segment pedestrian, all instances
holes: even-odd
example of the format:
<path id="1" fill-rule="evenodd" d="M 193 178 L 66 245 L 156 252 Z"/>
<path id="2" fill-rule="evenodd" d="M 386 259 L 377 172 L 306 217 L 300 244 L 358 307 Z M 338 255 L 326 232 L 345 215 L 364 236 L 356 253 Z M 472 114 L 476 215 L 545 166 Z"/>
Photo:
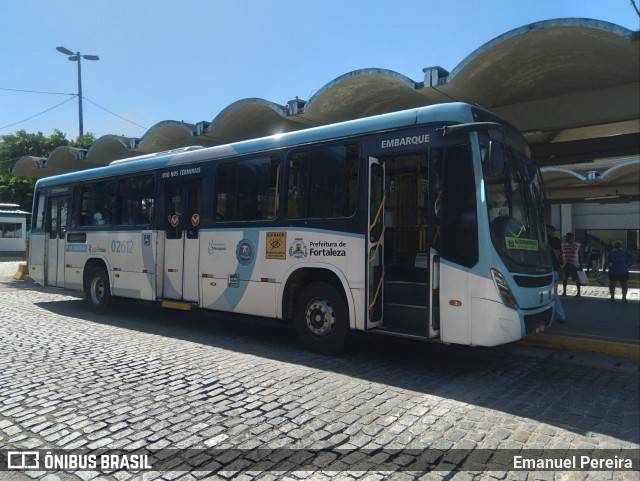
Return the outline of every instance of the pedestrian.
<path id="1" fill-rule="evenodd" d="M 548 244 L 550 248 L 553 268 L 554 296 L 555 314 L 559 323 L 564 323 L 566 319 L 565 313 L 559 296 L 557 290 L 560 278 L 559 273 L 561 266 L 561 251 L 562 247 L 560 239 L 555 236 L 555 227 L 552 225 L 547 225 L 546 228 L 547 232 Z"/>
<path id="2" fill-rule="evenodd" d="M 622 248 L 622 241 L 615 241 L 613 249 L 608 254 L 603 269 L 605 272 L 610 265 L 608 276 L 609 276 L 609 285 L 610 297 L 609 301 L 614 302 L 616 283 L 620 282 L 622 293 L 622 301 L 627 302 L 628 283 L 629 277 L 629 267 L 634 264 L 636 258 L 627 250 Z"/>
<path id="3" fill-rule="evenodd" d="M 595 276 L 599 271 L 599 265 L 601 254 L 600 243 L 597 239 L 593 239 L 587 246 L 587 257 L 588 261 L 587 268 L 587 273 L 588 275 L 590 270 Z"/>
<path id="4" fill-rule="evenodd" d="M 600 261 L 600 266 L 604 266 L 605 257 L 607 252 L 607 250 L 606 245 L 604 241 L 601 241 L 600 244 L 600 258 L 599 263 Z"/>
<path id="5" fill-rule="evenodd" d="M 562 246 L 562 258 L 565 277 L 563 281 L 563 296 L 566 296 L 566 288 L 569 275 L 576 282 L 577 292 L 577 297 L 581 297 L 581 283 L 579 278 L 578 271 L 582 271 L 583 257 L 581 247 L 579 243 L 575 242 L 575 238 L 573 233 L 570 232 L 565 235 L 566 242 Z"/>

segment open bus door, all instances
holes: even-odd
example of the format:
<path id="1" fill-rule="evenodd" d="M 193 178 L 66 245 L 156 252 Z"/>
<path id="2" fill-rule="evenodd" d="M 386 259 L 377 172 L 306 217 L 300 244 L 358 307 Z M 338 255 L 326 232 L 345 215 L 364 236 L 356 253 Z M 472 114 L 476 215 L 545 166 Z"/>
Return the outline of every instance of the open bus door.
<path id="1" fill-rule="evenodd" d="M 385 172 L 384 165 L 377 158 L 369 157 L 369 180 L 368 213 L 369 225 L 367 237 L 367 330 L 382 325 L 383 319 L 384 273 L 384 237 L 385 233 L 384 212 L 384 205 L 386 198 L 384 185 L 385 179 Z"/>
<path id="2" fill-rule="evenodd" d="M 202 188 L 202 181 L 197 180 L 170 182 L 165 185 L 166 213 L 165 228 L 166 234 L 164 259 L 163 299 L 191 302 L 199 302 L 199 227 L 202 202 L 201 194 Z"/>
<path id="3" fill-rule="evenodd" d="M 64 279 L 67 224 L 69 205 L 69 195 L 49 197 L 47 208 L 46 245 L 46 275 L 45 284 L 50 286 L 65 287 L 65 277 Z"/>

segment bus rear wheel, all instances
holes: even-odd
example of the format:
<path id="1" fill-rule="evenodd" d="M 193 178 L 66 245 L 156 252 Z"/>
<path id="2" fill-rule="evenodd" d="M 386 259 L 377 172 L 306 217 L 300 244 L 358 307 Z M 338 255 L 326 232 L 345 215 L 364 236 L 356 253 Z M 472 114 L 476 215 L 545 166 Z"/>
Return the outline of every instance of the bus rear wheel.
<path id="1" fill-rule="evenodd" d="M 88 274 L 85 284 L 85 301 L 88 307 L 93 311 L 99 313 L 105 312 L 111 299 L 109 278 L 104 268 L 100 267 L 95 267 Z"/>
<path id="2" fill-rule="evenodd" d="M 294 322 L 297 334 L 302 344 L 308 349 L 318 353 L 329 354 L 337 353 L 344 348 L 349 330 L 348 317 L 348 312 L 345 302 L 339 292 L 332 286 L 324 282 L 316 282 L 305 287 L 297 301 L 294 314 Z"/>

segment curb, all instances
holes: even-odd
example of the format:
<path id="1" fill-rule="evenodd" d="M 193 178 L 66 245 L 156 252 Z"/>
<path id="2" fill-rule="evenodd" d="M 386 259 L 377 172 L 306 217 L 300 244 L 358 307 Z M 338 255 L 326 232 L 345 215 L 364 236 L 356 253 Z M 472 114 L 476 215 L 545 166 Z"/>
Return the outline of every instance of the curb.
<path id="1" fill-rule="evenodd" d="M 592 352 L 606 355 L 617 356 L 640 360 L 640 345 L 636 344 L 622 343 L 595 340 L 546 334 L 542 333 L 519 341 L 518 344 L 531 347 L 539 347 L 556 348 L 572 350 Z"/>
<path id="2" fill-rule="evenodd" d="M 589 285 L 583 285 L 583 287 L 609 287 L 608 281 L 608 277 L 606 285 L 601 285 L 593 278 L 589 278 Z M 640 280 L 633 279 L 629 279 L 627 284 L 629 288 L 640 288 Z M 566 284 L 569 285 L 575 286 L 576 282 L 570 279 Z M 559 282 L 560 286 L 562 285 L 562 282 Z M 620 288 L 620 286 L 618 283 L 617 287 Z"/>

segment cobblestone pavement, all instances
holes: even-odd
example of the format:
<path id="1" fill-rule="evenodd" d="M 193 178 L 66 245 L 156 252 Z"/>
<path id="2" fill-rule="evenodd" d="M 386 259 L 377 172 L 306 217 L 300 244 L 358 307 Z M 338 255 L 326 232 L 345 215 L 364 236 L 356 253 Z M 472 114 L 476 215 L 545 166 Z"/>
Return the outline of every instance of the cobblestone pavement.
<path id="1" fill-rule="evenodd" d="M 209 449 L 257 451 L 270 449 L 285 458 L 303 451 L 337 448 L 362 453 L 370 469 L 350 469 L 349 459 L 332 465 L 332 452 L 313 460 L 318 468 L 291 471 L 257 470 L 224 471 L 214 474 L 212 465 L 194 471 L 174 470 L 141 472 L 55 471 L 0 472 L 0 479 L 84 480 L 173 479 L 276 479 L 455 480 L 638 480 L 637 471 L 525 471 L 490 469 L 455 472 L 442 466 L 432 472 L 403 460 L 411 449 L 434 454 L 453 448 L 464 450 L 541 449 L 563 452 L 575 449 L 640 449 L 639 376 L 637 363 L 623 359 L 531 349 L 516 345 L 492 349 L 446 346 L 371 336 L 359 336 L 349 353 L 331 358 L 306 352 L 297 344 L 293 330 L 274 322 L 224 317 L 205 312 L 186 313 L 163 310 L 148 304 L 120 300 L 108 316 L 89 313 L 78 296 L 9 279 L 16 267 L 0 261 L 0 449 Z"/>

